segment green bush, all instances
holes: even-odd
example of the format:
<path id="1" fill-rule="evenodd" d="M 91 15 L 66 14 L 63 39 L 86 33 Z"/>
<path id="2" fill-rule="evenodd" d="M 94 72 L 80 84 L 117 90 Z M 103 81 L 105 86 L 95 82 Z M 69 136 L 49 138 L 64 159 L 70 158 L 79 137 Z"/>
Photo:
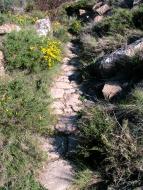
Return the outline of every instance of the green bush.
<path id="1" fill-rule="evenodd" d="M 1 184 L 3 189 L 19 190 L 22 189 L 40 190 L 44 189 L 35 181 L 35 177 L 37 168 L 41 166 L 42 161 L 44 161 L 45 157 L 41 150 L 39 146 L 39 142 L 37 137 L 43 134 L 47 135 L 51 134 L 51 126 L 53 123 L 53 117 L 50 112 L 49 106 L 50 102 L 50 98 L 47 94 L 47 80 L 43 76 L 48 77 L 50 83 L 51 81 L 50 76 L 44 74 L 44 76 L 41 74 L 37 76 L 33 75 L 25 77 L 20 75 L 13 77 L 14 79 L 8 82 L 6 81 L 1 81 L 0 86 L 0 146 L 0 164 L 2 167 L 0 173 Z"/>
<path id="2" fill-rule="evenodd" d="M 67 28 L 67 27 L 62 24 L 58 22 L 54 22 L 53 25 L 53 33 L 54 37 L 58 39 L 64 43 L 66 43 L 69 39 Z"/>
<path id="3" fill-rule="evenodd" d="M 10 126 L 23 129 L 29 128 L 28 129 L 34 132 L 44 133 L 44 131 L 50 131 L 49 121 L 51 117 L 51 115 L 49 111 L 49 104 L 50 104 L 48 95 L 42 90 L 36 91 L 37 85 L 36 80 L 35 83 L 35 89 L 28 84 L 28 81 L 19 80 L 15 80 L 10 82 L 6 85 L 0 85 L 0 98 L 1 96 L 0 105 L 1 105 L 0 110 L 0 115 L 1 125 L 6 126 L 4 127 Z"/>
<path id="4" fill-rule="evenodd" d="M 101 35 L 108 34 L 110 33 L 114 35 L 117 31 L 118 34 L 124 34 L 124 33 L 127 29 L 132 27 L 134 26 L 132 20 L 132 12 L 128 10 L 124 9 L 116 9 L 113 11 L 113 15 L 108 17 L 101 22 L 96 25 L 95 26 L 93 29 L 93 33 L 94 31 L 98 33 L 102 32 L 101 33 Z"/>
<path id="5" fill-rule="evenodd" d="M 5 20 L 5 16 L 4 15 L 0 13 L 0 25 L 4 24 Z"/>
<path id="6" fill-rule="evenodd" d="M 125 189 L 123 188 L 132 189 L 141 186 L 143 178 L 142 165 L 143 167 L 142 156 L 142 149 L 143 143 L 141 139 L 143 138 L 143 133 L 142 128 L 143 124 L 141 119 L 142 115 L 138 111 L 138 109 L 133 111 L 133 107 L 128 108 L 124 109 L 117 109 L 119 110 L 112 114 L 117 116 L 115 117 L 111 116 L 103 110 L 106 109 L 96 107 L 96 108 L 89 109 L 84 113 L 80 122 L 80 144 L 78 153 L 80 158 L 87 162 L 90 166 L 100 172 L 103 178 L 110 189 Z M 96 166 L 98 165 L 98 170 L 97 170 Z M 95 164 L 95 168 L 93 167 Z"/>
<path id="7" fill-rule="evenodd" d="M 32 134 L 31 134 L 27 131 L 22 131 L 19 129 L 15 127 L 7 127 L 9 126 L 2 128 L 2 126 L 1 125 L 0 136 L 1 140 L 0 159 L 1 168 L 0 175 L 1 182 L 0 187 L 1 190 L 11 189 L 12 190 L 30 190 L 28 189 L 35 190 L 44 190 L 36 181 L 34 176 L 36 171 L 40 166 L 42 161 L 44 161 L 46 157 L 45 156 L 41 150 L 40 151 L 39 144 L 35 141 L 38 141 L 38 139 L 34 138 Z"/>
<path id="8" fill-rule="evenodd" d="M 10 10 L 10 9 L 14 2 L 14 0 L 4 0 L 0 2 L 0 11 L 3 11 L 1 12 L 6 11 Z"/>
<path id="9" fill-rule="evenodd" d="M 37 10 L 33 10 L 30 14 L 30 16 L 34 18 L 41 19 L 46 17 L 48 13 L 43 11 Z"/>
<path id="10" fill-rule="evenodd" d="M 27 12 L 31 12 L 34 8 L 34 2 L 27 2 L 26 4 L 25 11 Z"/>
<path id="11" fill-rule="evenodd" d="M 80 21 L 75 18 L 75 20 L 74 18 L 70 25 L 70 31 L 75 34 L 79 34 L 82 28 L 82 25 Z"/>
<path id="12" fill-rule="evenodd" d="M 138 28 L 143 30 L 143 5 L 140 6 L 134 10 L 133 11 L 133 19 L 134 25 Z"/>
<path id="13" fill-rule="evenodd" d="M 61 47 L 60 42 L 55 39 L 48 39 L 40 37 L 34 32 L 30 30 L 25 32 L 25 30 L 23 31 L 17 32 L 13 32 L 9 34 L 6 36 L 6 40 L 4 42 L 4 51 L 6 59 L 7 65 L 7 69 L 11 71 L 15 69 L 23 70 L 27 70 L 29 72 L 35 72 L 41 70 L 46 70 L 50 67 L 51 67 L 55 64 L 60 62 L 61 60 Z"/>

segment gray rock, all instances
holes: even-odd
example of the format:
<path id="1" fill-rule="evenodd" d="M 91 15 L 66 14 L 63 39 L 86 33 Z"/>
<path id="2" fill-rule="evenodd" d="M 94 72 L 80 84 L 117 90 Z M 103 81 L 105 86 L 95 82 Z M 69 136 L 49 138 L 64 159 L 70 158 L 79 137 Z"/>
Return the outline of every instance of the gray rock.
<path id="1" fill-rule="evenodd" d="M 142 3 L 143 3 L 143 0 L 134 0 L 133 5 L 134 6 L 138 5 Z"/>
<path id="2" fill-rule="evenodd" d="M 143 38 L 141 38 L 141 39 L 129 45 L 124 48 L 119 49 L 109 55 L 105 56 L 102 60 L 98 62 L 97 69 L 101 74 L 104 77 L 110 77 L 116 74 L 117 73 L 121 72 L 121 70 L 125 72 L 128 67 L 131 67 L 130 63 L 130 59 L 134 57 L 137 53 L 141 53 L 143 50 Z"/>
<path id="3" fill-rule="evenodd" d="M 40 19 L 36 21 L 35 27 L 37 32 L 39 36 L 46 36 L 50 33 L 52 33 L 52 29 L 51 22 L 49 18 L 50 17 L 48 17 L 44 19 Z"/>

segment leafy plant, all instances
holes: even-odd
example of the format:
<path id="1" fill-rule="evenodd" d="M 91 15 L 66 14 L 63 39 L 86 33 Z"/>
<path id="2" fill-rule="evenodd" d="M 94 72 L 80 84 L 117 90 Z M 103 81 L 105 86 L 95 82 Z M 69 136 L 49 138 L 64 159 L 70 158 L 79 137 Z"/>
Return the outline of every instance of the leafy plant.
<path id="1" fill-rule="evenodd" d="M 75 18 L 75 20 L 74 18 L 70 25 L 70 31 L 75 34 L 79 34 L 82 28 L 82 25 L 80 21 Z"/>
<path id="2" fill-rule="evenodd" d="M 119 33 L 117 34 L 124 34 L 124 33 L 127 29 L 132 27 L 134 26 L 132 20 L 132 15 L 131 11 L 125 9 L 121 9 L 117 8 L 119 9 L 115 9 L 112 16 L 110 16 L 104 19 L 103 22 L 98 23 L 93 29 L 93 33 L 94 32 L 98 34 L 100 34 L 100 31 L 102 35 L 113 34 L 117 32 Z"/>
<path id="3" fill-rule="evenodd" d="M 88 161 L 89 165 L 93 166 L 97 162 L 99 167 L 98 170 L 106 181 L 108 185 L 111 189 L 122 189 L 125 187 L 131 188 L 139 186 L 142 184 L 143 174 L 141 167 L 142 167 L 142 157 L 141 159 L 142 141 L 138 140 L 141 139 L 143 134 L 142 127 L 142 123 L 140 119 L 143 116 L 136 110 L 139 110 L 137 106 L 134 110 L 133 107 L 127 108 L 125 109 L 120 109 L 115 112 L 116 117 L 115 118 L 107 113 L 103 109 L 105 108 L 95 108 L 89 109 L 84 113 L 80 122 L 80 137 L 79 156 L 83 158 Z"/>
<path id="4" fill-rule="evenodd" d="M 138 28 L 139 28 L 143 30 L 143 5 L 140 6 L 133 11 L 133 19 L 134 25 Z"/>
<path id="5" fill-rule="evenodd" d="M 3 11 L 1 12 L 6 11 L 10 10 L 10 9 L 13 4 L 14 0 L 4 0 L 0 2 L 0 11 Z"/>
<path id="6" fill-rule="evenodd" d="M 1 81 L 0 86 L 0 140 L 0 164 L 1 168 L 0 175 L 1 189 L 6 189 L 8 188 L 12 190 L 26 189 L 37 190 L 44 190 L 38 183 L 35 179 L 36 171 L 41 165 L 41 164 L 46 158 L 40 148 L 39 140 L 38 136 L 44 134 L 48 135 L 51 134 L 51 126 L 53 122 L 53 118 L 50 112 L 50 98 L 47 94 L 47 89 L 46 87 L 47 83 L 45 77 L 47 77 L 50 83 L 51 79 L 49 73 L 42 76 L 42 72 L 40 75 L 33 75 L 25 77 L 17 74 L 12 76 L 14 79 L 10 81 Z"/>
<path id="7" fill-rule="evenodd" d="M 26 70 L 29 72 L 34 72 L 39 70 L 43 70 L 47 69 L 55 64 L 60 62 L 61 54 L 61 47 L 59 41 L 53 39 L 53 40 L 48 39 L 40 37 L 34 32 L 29 30 L 28 31 L 24 30 L 25 31 L 15 32 L 11 33 L 7 35 L 6 39 L 4 42 L 4 50 L 6 58 L 7 64 L 7 69 L 11 71 L 15 69 Z"/>
<path id="8" fill-rule="evenodd" d="M 64 43 L 66 43 L 69 39 L 67 31 L 67 27 L 63 24 L 59 22 L 54 22 L 53 25 L 53 33 L 54 37 L 55 37 Z"/>
<path id="9" fill-rule="evenodd" d="M 1 25 L 5 22 L 5 18 L 3 14 L 1 12 L 0 15 L 0 25 Z"/>
<path id="10" fill-rule="evenodd" d="M 1 121 L 1 125 L 5 126 L 13 126 L 17 128 L 27 129 L 25 128 L 27 128 L 35 132 L 44 132 L 44 130 L 50 131 L 50 127 L 48 130 L 48 119 L 45 118 L 50 118 L 50 114 L 48 110 L 48 106 L 50 102 L 45 103 L 44 99 L 46 99 L 46 93 L 45 95 L 42 91 L 42 96 L 39 96 L 40 91 L 36 91 L 36 83 L 35 86 L 35 90 L 28 86 L 27 82 L 26 81 L 25 85 L 23 80 L 15 80 L 10 82 L 6 85 L 0 85 L 0 98 L 1 96 L 0 105 L 1 105 L 0 110 L 1 115 L 0 117 Z"/>

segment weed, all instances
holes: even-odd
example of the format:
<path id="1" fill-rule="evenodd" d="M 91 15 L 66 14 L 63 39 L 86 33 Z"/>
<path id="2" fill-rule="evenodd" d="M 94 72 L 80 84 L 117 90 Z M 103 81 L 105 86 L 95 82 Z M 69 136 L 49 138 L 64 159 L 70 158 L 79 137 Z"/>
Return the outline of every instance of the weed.
<path id="1" fill-rule="evenodd" d="M 75 18 L 74 18 L 70 25 L 70 31 L 75 34 L 79 34 L 82 28 L 82 25 L 80 21 Z"/>

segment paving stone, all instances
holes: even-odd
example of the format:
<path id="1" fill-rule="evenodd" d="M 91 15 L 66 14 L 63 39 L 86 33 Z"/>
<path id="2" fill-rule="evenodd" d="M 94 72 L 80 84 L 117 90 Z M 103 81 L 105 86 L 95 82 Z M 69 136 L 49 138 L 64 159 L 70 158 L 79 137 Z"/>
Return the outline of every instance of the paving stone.
<path id="1" fill-rule="evenodd" d="M 68 82 L 57 82 L 54 84 L 55 88 L 63 90 L 61 89 L 65 90 L 63 89 L 69 89 L 73 87 L 69 84 L 69 80 Z"/>
<path id="2" fill-rule="evenodd" d="M 61 77 L 57 78 L 55 82 L 68 82 L 69 84 L 69 80 L 68 76 L 59 76 Z"/>
<path id="3" fill-rule="evenodd" d="M 68 113 L 67 115 L 63 116 L 59 119 L 58 123 L 55 127 L 58 131 L 67 133 L 71 133 L 76 131 L 77 130 L 76 123 L 77 119 L 77 115 L 73 115 L 73 111 L 72 113 Z"/>
<path id="4" fill-rule="evenodd" d="M 69 76 L 74 74 L 74 71 L 70 70 L 70 71 L 65 72 L 65 76 Z"/>
<path id="5" fill-rule="evenodd" d="M 64 72 L 71 71 L 75 71 L 75 67 L 71 65 L 63 64 L 61 68 Z"/>
<path id="6" fill-rule="evenodd" d="M 72 104 L 72 106 L 81 104 L 81 102 L 79 98 L 80 98 L 79 94 L 74 93 L 74 94 L 67 95 L 67 100 L 66 104 L 67 106 L 71 106 Z"/>
<path id="7" fill-rule="evenodd" d="M 43 186 L 49 190 L 67 190 L 71 185 L 73 181 L 74 173 L 72 165 L 67 161 L 62 159 L 60 159 L 58 160 L 50 163 L 44 167 L 39 176 L 39 181 Z"/>
<path id="8" fill-rule="evenodd" d="M 67 95 L 71 94 L 76 93 L 76 89 L 72 87 L 69 89 L 65 89 L 65 94 Z"/>
<path id="9" fill-rule="evenodd" d="M 51 91 L 51 95 L 53 99 L 55 99 L 62 98 L 64 95 L 64 90 L 59 89 L 55 88 L 52 88 Z"/>

